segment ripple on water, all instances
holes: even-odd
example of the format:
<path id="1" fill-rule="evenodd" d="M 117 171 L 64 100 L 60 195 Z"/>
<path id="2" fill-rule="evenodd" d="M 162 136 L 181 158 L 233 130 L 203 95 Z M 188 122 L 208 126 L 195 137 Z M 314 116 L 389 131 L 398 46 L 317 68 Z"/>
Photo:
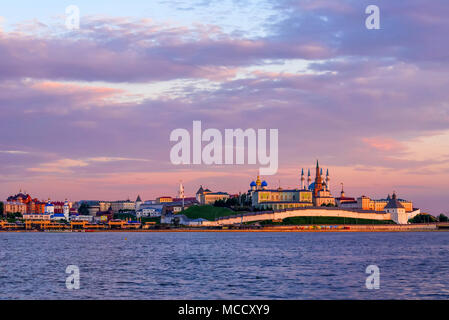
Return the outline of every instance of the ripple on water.
<path id="1" fill-rule="evenodd" d="M 449 233 L 100 233 L 0 233 L 2 248 L 0 252 L 0 299 L 276 299 L 449 299 L 449 277 L 445 277 L 449 269 Z M 365 286 L 366 275 L 365 270 L 369 264 L 379 265 L 381 273 L 381 290 L 368 290 Z M 65 286 L 67 265 L 78 265 L 81 272 L 81 290 L 67 290 Z"/>

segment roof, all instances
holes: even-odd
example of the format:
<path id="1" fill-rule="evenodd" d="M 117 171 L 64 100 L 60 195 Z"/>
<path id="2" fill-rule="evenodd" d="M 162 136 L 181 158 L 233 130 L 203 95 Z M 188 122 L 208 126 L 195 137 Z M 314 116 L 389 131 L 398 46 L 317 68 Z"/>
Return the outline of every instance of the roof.
<path id="1" fill-rule="evenodd" d="M 398 200 L 396 196 L 396 194 L 393 194 L 392 198 L 390 199 L 388 203 L 385 207 L 385 209 L 394 209 L 401 208 L 403 209 L 404 207 Z"/>
<path id="2" fill-rule="evenodd" d="M 262 201 L 264 202 L 259 202 L 259 205 L 266 204 L 310 204 L 313 202 L 303 201 Z"/>
<path id="3" fill-rule="evenodd" d="M 264 190 L 257 190 L 254 192 L 312 192 L 309 190 L 292 189 L 280 189 L 282 190 L 276 189 L 266 189 Z"/>
<path id="4" fill-rule="evenodd" d="M 186 202 L 191 201 L 196 201 L 196 198 L 194 197 L 184 197 L 184 201 Z M 173 202 L 182 201 L 183 198 L 173 198 Z"/>
<path id="5" fill-rule="evenodd" d="M 140 195 L 139 194 L 136 200 L 136 202 L 142 202 L 141 197 L 140 199 Z"/>
<path id="6" fill-rule="evenodd" d="M 355 198 L 351 197 L 339 197 L 334 199 L 337 199 L 335 200 L 344 201 L 355 201 Z"/>
<path id="7" fill-rule="evenodd" d="M 208 192 L 207 195 L 230 195 L 226 192 Z"/>
<path id="8" fill-rule="evenodd" d="M 201 185 L 196 194 L 202 194 L 204 191 L 203 187 L 201 186 L 203 185 Z"/>

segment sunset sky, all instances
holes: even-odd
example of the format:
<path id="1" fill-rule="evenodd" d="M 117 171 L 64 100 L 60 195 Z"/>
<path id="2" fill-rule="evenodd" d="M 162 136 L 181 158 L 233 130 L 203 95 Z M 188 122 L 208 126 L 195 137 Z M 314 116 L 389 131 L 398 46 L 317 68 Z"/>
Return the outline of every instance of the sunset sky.
<path id="1" fill-rule="evenodd" d="M 449 213 L 449 7 L 446 0 L 398 0 L 394 1 L 334 0 L 273 1 L 265 0 L 119 1 L 65 1 L 53 0 L 31 1 L 17 0 L 0 5 L 0 199 L 23 189 L 37 198 L 114 200 L 141 197 L 146 200 L 163 195 L 176 195 L 180 179 L 184 182 L 187 196 L 193 196 L 200 184 L 215 191 L 245 192 L 257 175 L 259 165 L 175 166 L 170 161 L 170 132 L 178 127 L 192 130 L 192 121 L 201 120 L 204 128 L 279 129 L 279 174 L 262 178 L 271 186 L 298 187 L 301 168 L 313 168 L 317 158 L 331 176 L 331 191 L 337 196 L 343 182 L 347 196 L 365 195 L 380 199 L 396 190 L 399 197 L 411 200 L 426 213 Z M 65 27 L 65 8 L 73 4 L 81 8 L 80 30 L 69 31 Z M 372 3 L 380 7 L 381 30 L 367 30 L 365 8 Z"/>

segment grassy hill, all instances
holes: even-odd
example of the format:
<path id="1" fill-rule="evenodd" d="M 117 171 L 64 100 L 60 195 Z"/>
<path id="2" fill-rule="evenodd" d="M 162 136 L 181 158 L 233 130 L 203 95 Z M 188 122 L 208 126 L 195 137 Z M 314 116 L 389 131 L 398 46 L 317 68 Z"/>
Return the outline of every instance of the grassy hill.
<path id="1" fill-rule="evenodd" d="M 194 206 L 190 207 L 182 212 L 181 214 L 183 214 L 187 216 L 187 217 L 191 219 L 195 219 L 202 218 L 211 221 L 215 220 L 215 218 L 218 218 L 224 216 L 228 216 L 236 214 L 235 212 L 227 208 L 220 207 L 216 207 L 209 205 L 203 205 L 201 206 Z"/>
<path id="2" fill-rule="evenodd" d="M 259 221 L 260 224 L 265 225 L 300 225 L 321 224 L 325 225 L 352 224 L 367 224 L 371 225 L 375 224 L 395 224 L 392 220 L 386 221 L 366 219 L 361 219 L 337 217 L 292 217 L 284 219 L 282 222 L 274 222 L 270 220 Z M 221 207 L 216 207 L 209 205 L 204 205 L 200 206 L 193 206 L 185 210 L 181 213 L 192 219 L 202 218 L 211 221 L 221 217 L 234 215 L 238 213 L 227 208 Z M 249 222 L 245 224 L 251 224 L 256 222 Z"/>

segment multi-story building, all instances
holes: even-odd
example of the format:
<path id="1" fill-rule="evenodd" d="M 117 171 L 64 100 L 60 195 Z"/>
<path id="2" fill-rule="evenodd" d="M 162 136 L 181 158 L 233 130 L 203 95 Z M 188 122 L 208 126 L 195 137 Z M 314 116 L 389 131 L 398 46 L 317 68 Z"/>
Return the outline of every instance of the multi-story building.
<path id="1" fill-rule="evenodd" d="M 128 199 L 129 200 L 117 201 L 111 202 L 111 208 L 114 213 L 117 213 L 125 211 L 134 211 L 135 209 L 135 203 L 132 201 Z"/>
<path id="2" fill-rule="evenodd" d="M 27 205 L 24 203 L 20 202 L 16 202 L 6 201 L 8 202 L 4 203 L 4 213 L 5 215 L 11 213 L 18 213 L 22 214 L 22 215 L 27 213 Z"/>
<path id="3" fill-rule="evenodd" d="M 381 199 L 375 200 L 368 197 L 364 195 L 356 199 L 352 197 L 346 197 L 343 188 L 341 192 L 341 197 L 335 199 L 338 207 L 349 209 L 356 209 L 360 210 L 371 211 L 384 212 L 386 207 L 391 200 L 391 196 L 389 194 L 386 199 Z M 413 207 L 413 202 L 408 200 L 400 199 L 396 199 L 404 208 L 406 212 L 411 212 L 415 210 Z"/>
<path id="4" fill-rule="evenodd" d="M 156 203 L 160 204 L 161 203 L 166 203 L 173 202 L 173 198 L 169 196 L 162 196 L 157 198 L 156 199 Z"/>
<path id="5" fill-rule="evenodd" d="M 201 205 L 208 205 L 213 204 L 218 200 L 224 200 L 229 199 L 230 195 L 228 193 L 224 192 L 213 192 L 206 188 L 205 190 L 201 185 L 196 194 L 196 198 L 197 202 Z"/>
<path id="6" fill-rule="evenodd" d="M 45 207 L 46 202 L 40 201 L 39 200 L 35 198 L 33 199 L 30 195 L 26 193 L 22 193 L 21 189 L 18 194 L 11 196 L 7 198 L 7 202 L 17 202 L 25 204 L 27 206 L 26 213 L 44 213 Z"/>
<path id="7" fill-rule="evenodd" d="M 15 195 L 11 196 L 7 198 L 7 203 L 16 203 L 16 204 L 20 203 L 25 205 L 26 209 L 25 213 L 32 214 L 45 214 L 45 206 L 47 205 L 47 201 L 41 201 L 36 198 L 33 199 L 29 194 L 20 192 Z M 53 204 L 55 213 L 63 213 L 64 209 L 65 202 L 56 201 L 50 203 Z M 10 206 L 8 210 L 14 210 L 18 208 Z M 72 203 L 68 201 L 69 208 L 72 208 Z M 20 206 L 20 211 L 23 210 L 23 206 Z M 23 212 L 19 211 L 17 212 Z"/>
<path id="8" fill-rule="evenodd" d="M 357 207 L 360 209 L 365 210 L 384 211 L 385 208 L 391 199 L 391 195 L 388 195 L 386 199 L 381 199 L 375 200 L 370 198 L 366 196 L 362 196 L 358 198 L 357 199 Z M 402 199 L 395 199 L 405 208 L 406 212 L 410 212 L 414 211 L 412 201 L 410 201 Z"/>
<path id="9" fill-rule="evenodd" d="M 266 181 L 261 181 L 259 175 L 256 180 L 251 182 L 248 194 L 251 200 L 252 206 L 258 209 L 267 210 L 278 210 L 290 208 L 308 207 L 313 205 L 312 191 L 308 190 L 292 189 L 284 189 L 280 188 L 274 189 L 269 189 Z"/>
<path id="10" fill-rule="evenodd" d="M 99 207 L 100 207 L 99 211 L 104 212 L 108 211 L 111 207 L 111 202 L 105 201 L 99 201 Z"/>

